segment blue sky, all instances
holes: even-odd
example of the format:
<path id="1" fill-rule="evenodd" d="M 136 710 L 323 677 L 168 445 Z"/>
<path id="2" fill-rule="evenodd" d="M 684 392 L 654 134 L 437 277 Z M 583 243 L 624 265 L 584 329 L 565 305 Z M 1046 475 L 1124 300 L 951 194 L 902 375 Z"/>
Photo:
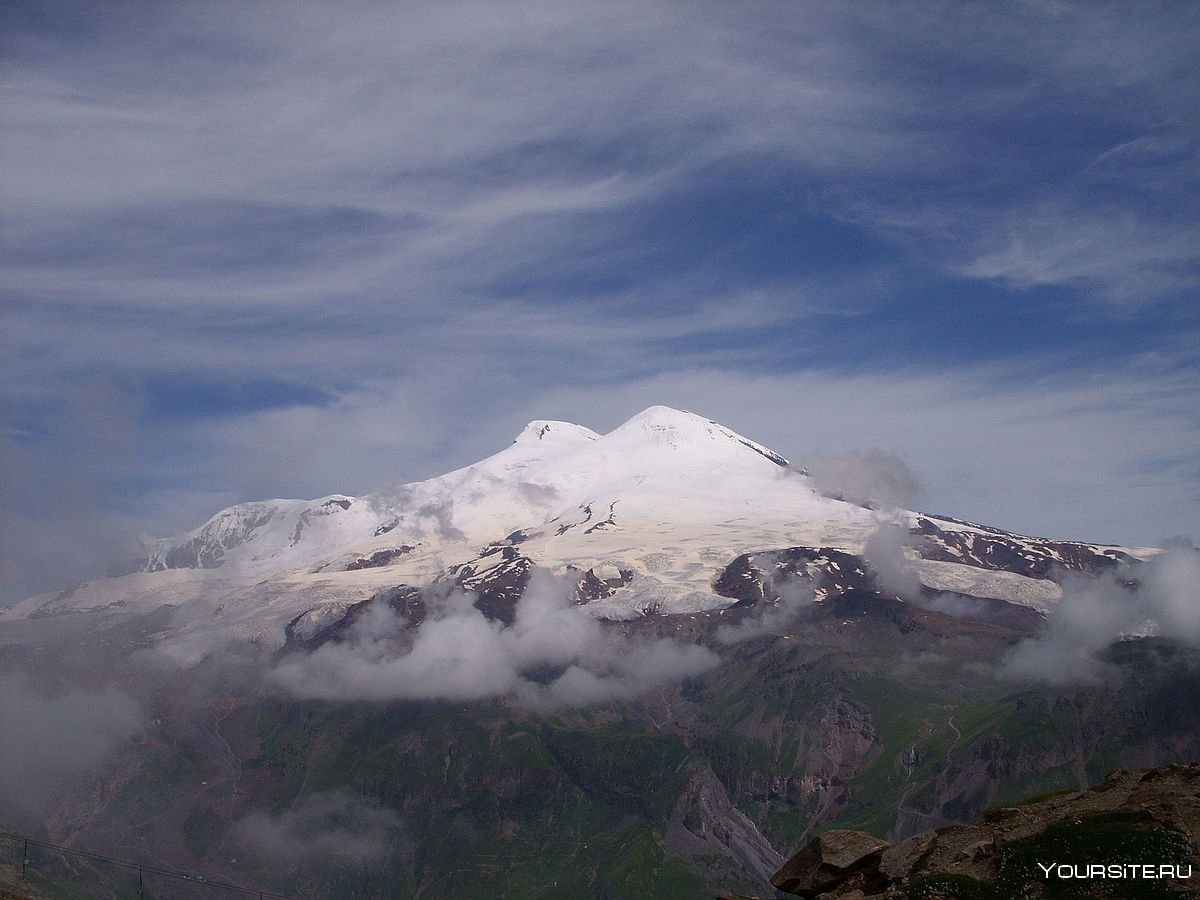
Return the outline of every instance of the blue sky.
<path id="1" fill-rule="evenodd" d="M 427 477 L 500 449 L 528 418 L 565 418 L 604 431 L 654 402 L 698 410 L 794 458 L 877 447 L 901 454 L 922 481 L 921 507 L 1034 534 L 1144 544 L 1200 532 L 1200 155 L 1200 8 L 1186 3 L 371 4 L 12 2 L 0 12 L 0 226 L 5 374 L 1 386 L 4 582 L 10 595 L 47 565 L 82 575 L 138 530 L 162 533 L 193 527 L 221 506 L 248 498 L 364 492 L 386 482 Z"/>

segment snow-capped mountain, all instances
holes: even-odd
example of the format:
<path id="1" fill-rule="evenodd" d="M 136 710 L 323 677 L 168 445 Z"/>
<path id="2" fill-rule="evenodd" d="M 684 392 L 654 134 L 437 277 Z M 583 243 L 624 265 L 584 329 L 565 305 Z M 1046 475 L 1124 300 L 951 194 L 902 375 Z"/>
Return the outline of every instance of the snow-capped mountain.
<path id="1" fill-rule="evenodd" d="M 699 415 L 656 405 L 605 435 L 562 421 L 533 421 L 508 447 L 480 462 L 438 477 L 357 497 L 336 494 L 314 500 L 264 500 L 229 507 L 186 535 L 153 541 L 136 567 L 121 577 L 93 579 L 64 592 L 32 598 L 5 613 L 5 617 L 46 616 L 89 610 L 117 613 L 173 606 L 183 612 L 168 637 L 182 647 L 193 641 L 197 650 L 217 636 L 281 643 L 290 622 L 291 633 L 314 633 L 381 588 L 451 580 L 480 594 L 482 607 L 505 618 L 534 567 L 580 575 L 579 598 L 595 616 L 609 618 L 719 610 L 763 594 L 774 575 L 804 576 L 814 583 L 817 600 L 877 577 L 861 559 L 868 541 L 880 528 L 898 524 L 905 537 L 902 561 L 926 587 L 1045 610 L 1061 596 L 1055 580 L 1063 570 L 1099 571 L 1153 552 L 1029 538 L 950 519 L 904 511 L 883 512 L 821 495 L 807 476 L 773 451 Z"/>

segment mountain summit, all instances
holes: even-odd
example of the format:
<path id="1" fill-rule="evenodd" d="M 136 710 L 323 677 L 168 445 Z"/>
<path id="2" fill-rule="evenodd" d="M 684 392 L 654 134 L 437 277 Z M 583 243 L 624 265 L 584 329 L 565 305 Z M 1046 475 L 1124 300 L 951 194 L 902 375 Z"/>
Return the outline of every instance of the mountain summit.
<path id="1" fill-rule="evenodd" d="M 122 577 L 94 579 L 63 592 L 31 598 L 4 614 L 7 618 L 88 610 L 143 611 L 160 607 L 211 606 L 212 616 L 188 616 L 179 629 L 198 636 L 282 642 L 286 627 L 313 629 L 342 615 L 353 604 L 384 588 L 450 580 L 478 594 L 500 616 L 509 616 L 533 568 L 578 575 L 591 614 L 608 619 L 714 610 L 771 596 L 770 577 L 774 569 L 812 579 L 817 600 L 870 577 L 862 561 L 869 542 L 885 523 L 907 539 L 886 568 L 907 570 L 903 582 L 1036 609 L 1047 609 L 1061 594 L 1054 579 L 1060 569 L 1095 570 L 1136 556 L 1130 551 L 1084 544 L 1048 542 L 901 509 L 889 513 L 825 496 L 781 455 L 708 418 L 664 406 L 651 406 L 605 435 L 568 422 L 535 419 L 505 449 L 479 462 L 425 481 L 391 486 L 362 497 L 335 494 L 313 500 L 267 500 L 230 506 L 188 534 L 151 541 L 143 558 Z"/>
<path id="2" fill-rule="evenodd" d="M 475 464 L 426 481 L 387 487 L 361 498 L 338 494 L 311 500 L 258 501 L 229 507 L 189 534 L 153 542 L 140 568 L 147 572 L 175 569 L 218 569 L 269 576 L 299 569 L 326 571 L 345 567 L 341 564 L 413 547 L 407 564 L 436 551 L 440 557 L 483 546 L 519 530 L 530 534 L 557 522 L 542 548 L 545 559 L 559 566 L 602 549 L 603 531 L 635 529 L 626 536 L 653 540 L 652 532 L 714 526 L 742 516 L 752 507 L 755 521 L 815 524 L 826 521 L 871 523 L 861 510 L 819 497 L 803 477 L 789 471 L 784 457 L 709 419 L 667 407 L 654 405 L 604 436 L 568 422 L 536 420 L 525 426 L 509 447 Z"/>
<path id="3" fill-rule="evenodd" d="M 599 439 L 600 435 L 590 429 L 567 422 L 548 420 L 534 420 L 527 424 L 512 442 L 516 444 L 525 444 L 543 442 L 549 446 L 579 445 Z"/>

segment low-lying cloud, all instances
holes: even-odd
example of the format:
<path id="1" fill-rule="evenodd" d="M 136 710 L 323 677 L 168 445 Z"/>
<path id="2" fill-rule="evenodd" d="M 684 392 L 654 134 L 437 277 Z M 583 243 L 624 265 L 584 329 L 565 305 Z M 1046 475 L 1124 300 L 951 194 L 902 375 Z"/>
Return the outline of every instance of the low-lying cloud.
<path id="1" fill-rule="evenodd" d="M 547 507 L 559 502 L 561 498 L 560 490 L 551 485 L 527 481 L 517 482 L 516 489 L 517 496 L 531 505 Z"/>
<path id="2" fill-rule="evenodd" d="M 988 599 L 992 594 L 979 597 L 950 590 L 942 591 L 935 590 L 924 584 L 914 563 L 916 540 L 906 525 L 896 521 L 883 521 L 865 542 L 863 557 L 874 573 L 876 586 L 881 590 L 895 595 L 912 605 L 961 619 L 997 623 L 998 616 L 1002 619 L 1003 602 Z"/>
<path id="3" fill-rule="evenodd" d="M 448 491 L 441 496 L 434 497 L 427 491 L 422 491 L 415 485 L 393 485 L 384 488 L 372 495 L 372 508 L 382 512 L 396 511 L 405 533 L 419 538 L 435 536 L 445 540 L 461 540 L 466 536 L 454 523 L 455 497 Z"/>
<path id="4" fill-rule="evenodd" d="M 0 685 L 0 804 L 7 818 L 17 817 L 10 825 L 22 827 L 29 822 L 40 822 L 52 798 L 73 788 L 77 782 L 112 756 L 143 725 L 143 713 L 134 701 L 112 685 L 91 691 L 75 687 L 52 693 L 33 683 L 27 675 L 4 675 Z"/>
<path id="5" fill-rule="evenodd" d="M 700 674 L 716 665 L 720 658 L 706 648 L 669 639 L 625 639 L 605 630 L 597 620 L 569 602 L 569 583 L 535 571 L 509 627 L 485 617 L 463 592 L 427 596 L 427 616 L 414 635 L 405 634 L 405 622 L 384 606 L 374 607 L 355 626 L 349 641 L 321 646 L 311 654 L 282 661 L 271 674 L 273 682 L 300 698 L 351 701 L 511 699 L 528 706 L 581 706 L 634 696 L 657 685 Z"/>
<path id="6" fill-rule="evenodd" d="M 509 489 L 510 485 L 501 479 L 476 471 L 469 480 L 443 484 L 436 490 L 425 484 L 388 485 L 371 494 L 371 507 L 382 513 L 394 513 L 405 534 L 416 539 L 435 537 L 447 541 L 463 540 L 466 534 L 456 525 L 456 511 L 488 496 L 490 491 L 501 491 Z M 521 481 L 513 487 L 517 500 L 537 508 L 548 508 L 559 500 L 559 492 L 553 486 Z"/>
<path id="7" fill-rule="evenodd" d="M 259 810 L 242 819 L 235 827 L 235 834 L 251 853 L 279 863 L 301 864 L 307 860 L 319 860 L 324 864 L 356 864 L 381 860 L 390 853 L 400 835 L 402 821 L 395 811 L 374 801 L 355 796 L 342 789 L 303 796 L 278 815 Z"/>
<path id="8" fill-rule="evenodd" d="M 1063 581 L 1064 597 L 1050 615 L 1044 632 L 1021 643 L 1006 656 L 997 670 L 1002 677 L 1059 684 L 1098 682 L 1106 670 L 1100 654 L 1114 642 L 1131 635 L 1159 634 L 1193 648 L 1200 648 L 1200 552 L 1182 549 L 1170 551 L 1152 559 L 1134 572 L 1100 577 L 1074 576 Z M 1135 592 L 1121 579 L 1133 573 L 1139 583 Z"/>
<path id="9" fill-rule="evenodd" d="M 868 538 L 864 546 L 863 557 L 875 572 L 877 583 L 882 589 L 898 595 L 911 602 L 920 598 L 923 587 L 916 570 L 907 556 L 912 540 L 906 527 L 896 523 L 880 523 Z"/>
<path id="10" fill-rule="evenodd" d="M 1124 637 L 1159 634 L 1200 649 L 1200 552 L 1188 545 L 1178 546 L 1137 566 L 1098 576 L 1067 571 L 1060 580 L 1064 595 L 1047 617 L 1046 627 L 1037 635 L 1021 641 L 993 670 L 999 677 L 1057 684 L 1095 683 L 1103 677 L 1105 665 L 1101 658 L 1104 650 Z M 987 604 L 970 596 L 924 589 L 908 556 L 912 538 L 904 527 L 884 523 L 868 538 L 863 556 L 876 573 L 878 586 L 919 606 L 961 618 L 988 620 Z"/>
<path id="11" fill-rule="evenodd" d="M 779 634 L 795 623 L 805 612 L 813 610 L 814 594 L 814 584 L 791 577 L 772 579 L 768 574 L 767 583 L 777 596 L 775 603 L 757 603 L 753 613 L 735 624 L 722 624 L 713 635 L 718 644 L 730 645 L 760 637 Z M 774 567 L 776 554 L 765 553 L 755 556 L 755 567 L 768 572 Z"/>
<path id="12" fill-rule="evenodd" d="M 900 456 L 892 452 L 874 449 L 833 456 L 812 455 L 804 459 L 804 467 L 815 488 L 826 496 L 859 504 L 888 508 L 911 508 L 920 492 L 920 483 L 914 472 Z"/>

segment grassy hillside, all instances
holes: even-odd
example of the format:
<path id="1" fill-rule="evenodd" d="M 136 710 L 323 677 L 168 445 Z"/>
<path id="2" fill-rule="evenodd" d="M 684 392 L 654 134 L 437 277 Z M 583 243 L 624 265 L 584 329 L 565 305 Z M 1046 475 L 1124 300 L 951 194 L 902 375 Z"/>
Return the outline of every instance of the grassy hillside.
<path id="1" fill-rule="evenodd" d="M 145 687 L 144 701 L 157 717 L 128 753 L 56 815 L 77 845 L 305 897 L 380 897 L 699 896 L 716 890 L 762 891 L 772 849 L 786 857 L 821 829 L 852 828 L 899 837 L 950 822 L 973 820 L 987 808 L 1032 793 L 1085 786 L 1118 764 L 1133 767 L 1200 756 L 1200 714 L 1167 711 L 1199 683 L 1188 661 L 1126 646 L 1114 682 L 1087 688 L 1024 687 L 998 679 L 978 661 L 998 658 L 1015 638 L 1005 630 L 922 613 L 904 621 L 866 609 L 859 616 L 815 615 L 778 634 L 720 647 L 725 662 L 706 674 L 629 702 L 543 714 L 502 703 L 340 704 L 286 700 L 252 679 L 204 677 L 203 687 L 166 681 Z M 383 849 L 321 844 L 318 825 L 357 835 L 355 815 L 370 823 Z M 290 814 L 308 798 L 338 798 L 344 812 L 286 831 Z M 243 824 L 253 817 L 287 833 L 271 849 L 256 845 Z M 93 896 L 122 895 L 115 876 L 89 873 Z M 686 627 L 705 641 L 717 624 L 695 616 Z"/>

